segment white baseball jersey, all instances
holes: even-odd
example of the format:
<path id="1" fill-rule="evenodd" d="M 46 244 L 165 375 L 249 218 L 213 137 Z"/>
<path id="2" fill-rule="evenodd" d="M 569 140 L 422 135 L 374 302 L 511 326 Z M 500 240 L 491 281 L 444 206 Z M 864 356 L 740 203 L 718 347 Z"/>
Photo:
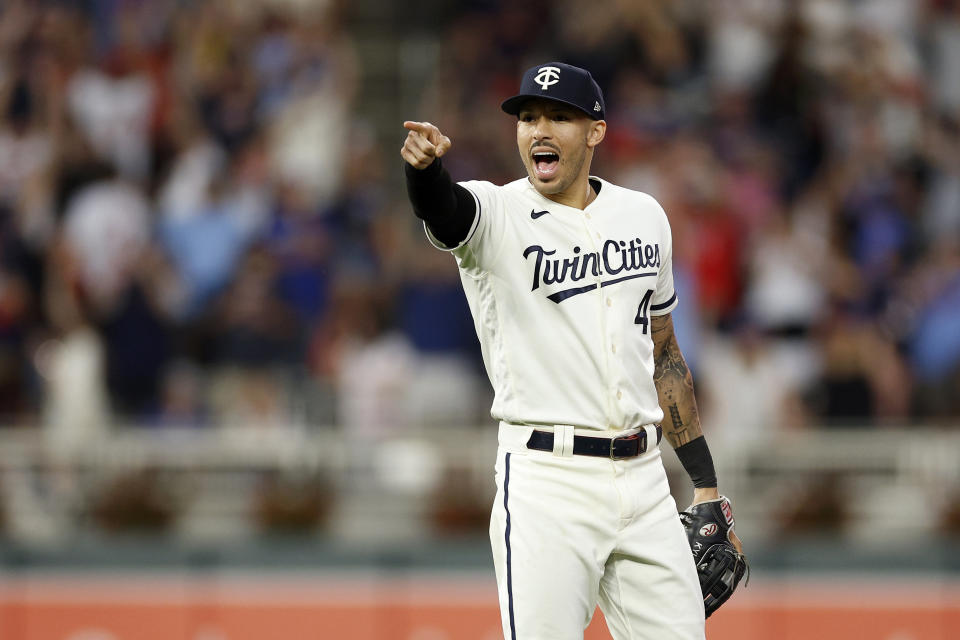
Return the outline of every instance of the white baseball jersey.
<path id="1" fill-rule="evenodd" d="M 444 246 L 427 232 L 432 244 L 455 255 L 480 341 L 484 362 L 495 393 L 491 416 L 513 424 L 564 424 L 583 429 L 618 430 L 659 422 L 663 417 L 653 379 L 654 366 L 649 317 L 669 313 L 677 304 L 671 265 L 672 244 L 669 223 L 661 206 L 650 196 L 591 177 L 601 187 L 596 198 L 582 210 L 559 204 L 543 196 L 524 177 L 501 187 L 481 180 L 459 183 L 475 196 L 477 213 L 467 239 L 453 249 Z"/>

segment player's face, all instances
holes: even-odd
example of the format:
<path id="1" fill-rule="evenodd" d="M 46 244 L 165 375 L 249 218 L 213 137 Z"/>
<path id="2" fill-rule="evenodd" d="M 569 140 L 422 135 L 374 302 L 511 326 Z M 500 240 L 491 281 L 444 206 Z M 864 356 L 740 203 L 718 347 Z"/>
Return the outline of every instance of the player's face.
<path id="1" fill-rule="evenodd" d="M 540 193 L 548 197 L 564 195 L 582 183 L 585 191 L 593 148 L 602 140 L 605 129 L 605 122 L 592 120 L 579 110 L 554 101 L 535 99 L 525 103 L 518 114 L 517 133 L 518 148 L 531 182 Z"/>

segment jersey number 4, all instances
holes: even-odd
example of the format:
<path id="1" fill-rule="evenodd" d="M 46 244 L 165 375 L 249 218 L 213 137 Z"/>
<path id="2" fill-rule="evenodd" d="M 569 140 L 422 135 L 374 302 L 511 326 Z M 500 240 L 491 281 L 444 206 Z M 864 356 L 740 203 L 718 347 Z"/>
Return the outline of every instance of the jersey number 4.
<path id="1" fill-rule="evenodd" d="M 651 298 L 652 298 L 653 290 L 647 290 L 640 303 L 638 309 L 634 322 L 634 324 L 638 324 L 642 326 L 642 333 L 647 335 L 649 327 L 649 321 L 648 310 Z"/>

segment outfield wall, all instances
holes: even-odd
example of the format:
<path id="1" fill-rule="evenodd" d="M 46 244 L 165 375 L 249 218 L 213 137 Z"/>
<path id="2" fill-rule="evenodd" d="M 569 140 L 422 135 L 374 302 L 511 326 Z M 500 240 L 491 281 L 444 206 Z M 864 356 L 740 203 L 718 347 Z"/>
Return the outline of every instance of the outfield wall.
<path id="1" fill-rule="evenodd" d="M 227 572 L 203 575 L 127 571 L 108 573 L 43 572 L 0 577 L 0 639 L 11 640 L 313 640 L 331 638 L 355 640 L 493 640 L 500 637 L 495 585 L 487 573 L 416 572 L 398 576 L 362 572 L 324 573 Z M 949 640 L 960 627 L 960 581 L 922 577 L 827 574 L 811 577 L 755 580 L 707 622 L 709 640 L 854 640 Z M 609 638 L 599 613 L 586 634 L 586 640 Z"/>

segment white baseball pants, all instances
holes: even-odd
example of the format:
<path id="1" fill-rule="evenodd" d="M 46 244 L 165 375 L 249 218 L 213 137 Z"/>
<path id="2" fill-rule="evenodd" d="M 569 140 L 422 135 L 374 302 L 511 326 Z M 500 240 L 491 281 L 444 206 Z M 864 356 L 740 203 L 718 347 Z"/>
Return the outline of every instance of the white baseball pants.
<path id="1" fill-rule="evenodd" d="M 703 602 L 692 555 L 668 486 L 653 426 L 648 429 L 648 452 L 624 461 L 571 454 L 573 428 L 554 427 L 556 444 L 554 453 L 529 450 L 525 445 L 533 428 L 501 423 L 496 468 L 497 493 L 492 512 L 490 531 L 504 636 L 508 640 L 581 640 L 598 602 L 614 640 L 704 640 Z"/>

